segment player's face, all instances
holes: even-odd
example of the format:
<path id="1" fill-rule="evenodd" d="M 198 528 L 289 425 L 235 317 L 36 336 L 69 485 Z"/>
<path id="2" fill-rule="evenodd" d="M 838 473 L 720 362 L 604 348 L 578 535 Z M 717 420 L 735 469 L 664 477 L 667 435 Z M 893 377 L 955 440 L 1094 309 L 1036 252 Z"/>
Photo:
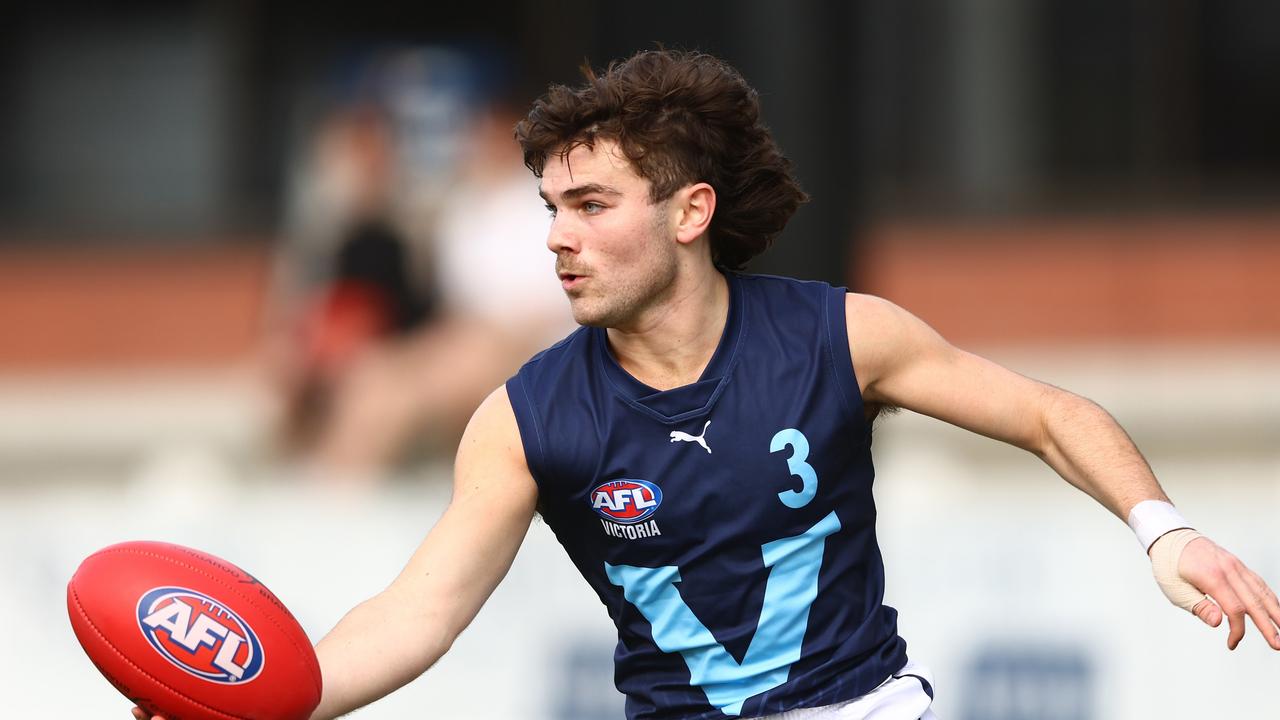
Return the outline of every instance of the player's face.
<path id="1" fill-rule="evenodd" d="M 613 142 L 600 140 L 593 148 L 578 146 L 562 159 L 551 155 L 543 172 L 540 191 L 553 215 L 547 246 L 557 255 L 556 270 L 576 320 L 579 324 L 623 329 L 635 323 L 646 310 L 660 303 L 674 287 L 677 271 L 675 228 L 668 202 L 650 203 L 648 181 L 638 175 Z"/>

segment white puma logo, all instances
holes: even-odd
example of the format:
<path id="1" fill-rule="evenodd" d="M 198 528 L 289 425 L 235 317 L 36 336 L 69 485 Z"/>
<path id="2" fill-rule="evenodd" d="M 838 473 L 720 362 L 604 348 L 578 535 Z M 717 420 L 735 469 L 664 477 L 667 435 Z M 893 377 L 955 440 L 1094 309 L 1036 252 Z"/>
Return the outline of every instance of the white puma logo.
<path id="1" fill-rule="evenodd" d="M 682 431 L 672 431 L 670 434 L 670 442 L 674 443 L 678 441 L 685 442 L 694 442 L 702 446 L 709 454 L 712 452 L 704 438 L 711 422 L 709 419 L 705 424 L 701 435 L 694 436 Z"/>

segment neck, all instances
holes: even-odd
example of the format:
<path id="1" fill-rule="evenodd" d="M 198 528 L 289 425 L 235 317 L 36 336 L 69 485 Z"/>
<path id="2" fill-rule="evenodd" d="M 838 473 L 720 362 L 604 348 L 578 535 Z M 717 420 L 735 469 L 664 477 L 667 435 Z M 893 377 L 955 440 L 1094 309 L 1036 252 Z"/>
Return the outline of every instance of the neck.
<path id="1" fill-rule="evenodd" d="M 657 390 L 666 390 L 693 383 L 699 378 L 714 354 L 726 326 L 729 306 L 729 291 L 726 277 L 713 268 L 676 286 L 668 298 L 625 327 L 609 328 L 607 332 L 611 350 L 621 366 L 634 377 Z"/>

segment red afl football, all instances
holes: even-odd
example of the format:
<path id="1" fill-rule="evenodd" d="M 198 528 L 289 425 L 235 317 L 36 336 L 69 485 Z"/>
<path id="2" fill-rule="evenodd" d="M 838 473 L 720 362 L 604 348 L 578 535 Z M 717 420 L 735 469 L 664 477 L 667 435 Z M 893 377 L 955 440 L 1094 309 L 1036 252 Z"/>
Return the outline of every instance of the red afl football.
<path id="1" fill-rule="evenodd" d="M 196 550 L 172 544 L 140 541 L 108 546 L 85 559 L 67 585 L 68 610 L 75 635 L 94 664 L 117 689 L 144 710 L 174 720 L 305 720 L 319 703 L 322 677 L 312 646 L 304 631 L 279 599 L 250 574 L 221 559 Z"/>

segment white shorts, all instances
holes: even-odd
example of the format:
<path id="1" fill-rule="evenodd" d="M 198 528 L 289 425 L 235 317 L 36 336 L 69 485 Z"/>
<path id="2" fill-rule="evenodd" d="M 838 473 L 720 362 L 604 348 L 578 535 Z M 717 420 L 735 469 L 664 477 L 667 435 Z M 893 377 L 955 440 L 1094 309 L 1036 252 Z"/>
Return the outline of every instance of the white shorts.
<path id="1" fill-rule="evenodd" d="M 925 666 L 909 663 L 867 694 L 846 702 L 814 708 L 803 708 L 763 717 L 758 720 L 938 720 L 930 708 L 932 701 L 932 675 Z"/>

